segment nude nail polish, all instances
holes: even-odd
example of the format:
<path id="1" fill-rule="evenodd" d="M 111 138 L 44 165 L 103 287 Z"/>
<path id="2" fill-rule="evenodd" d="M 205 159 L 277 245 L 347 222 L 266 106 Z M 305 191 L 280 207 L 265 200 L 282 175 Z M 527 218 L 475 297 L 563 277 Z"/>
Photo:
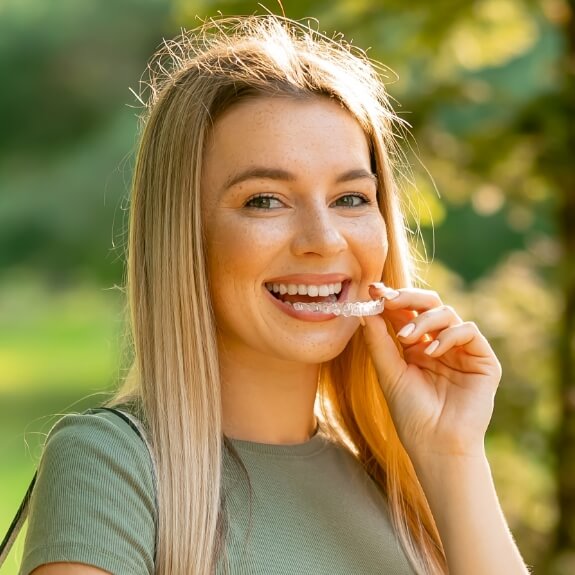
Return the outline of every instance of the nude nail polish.
<path id="1" fill-rule="evenodd" d="M 415 323 L 410 323 L 406 325 L 396 334 L 400 337 L 404 337 L 403 338 L 407 337 L 411 334 L 412 334 L 416 327 Z"/>
<path id="2" fill-rule="evenodd" d="M 391 300 L 397 298 L 400 294 L 400 292 L 391 288 L 385 287 L 383 291 L 383 297 L 388 300 Z"/>
<path id="3" fill-rule="evenodd" d="M 427 347 L 424 351 L 425 354 L 430 355 L 437 349 L 440 343 L 438 340 L 433 340 Z"/>

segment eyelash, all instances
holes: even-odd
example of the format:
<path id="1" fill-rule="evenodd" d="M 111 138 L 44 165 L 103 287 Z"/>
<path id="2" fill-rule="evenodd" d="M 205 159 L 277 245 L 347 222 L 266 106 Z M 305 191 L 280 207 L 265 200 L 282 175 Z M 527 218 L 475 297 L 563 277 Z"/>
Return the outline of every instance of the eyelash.
<path id="1" fill-rule="evenodd" d="M 260 199 L 267 199 L 276 200 L 279 202 L 283 203 L 281 199 L 277 196 L 273 194 L 258 194 L 251 197 L 245 202 L 244 207 L 249 209 L 260 210 L 268 210 L 274 208 L 266 208 L 259 206 L 249 205 L 250 203 Z"/>
<path id="2" fill-rule="evenodd" d="M 342 198 L 349 197 L 354 197 L 359 198 L 364 201 L 362 202 L 364 203 L 360 205 L 370 205 L 372 204 L 372 200 L 370 198 L 363 194 L 359 193 L 347 193 L 337 198 L 335 201 L 341 200 Z M 344 206 L 347 207 L 361 207 L 359 206 Z"/>
<path id="3" fill-rule="evenodd" d="M 254 196 L 253 196 L 246 201 L 244 205 L 245 208 L 257 210 L 269 210 L 275 208 L 265 208 L 260 206 L 250 205 L 249 204 L 259 199 L 265 199 L 276 200 L 283 203 L 281 199 L 277 196 L 273 194 L 259 194 Z M 335 201 L 336 202 L 346 197 L 354 197 L 359 198 L 364 201 L 362 205 L 370 205 L 373 203 L 371 199 L 365 195 L 360 193 L 347 193 L 337 198 Z M 349 207 L 351 208 L 360 206 L 339 206 L 342 207 Z"/>

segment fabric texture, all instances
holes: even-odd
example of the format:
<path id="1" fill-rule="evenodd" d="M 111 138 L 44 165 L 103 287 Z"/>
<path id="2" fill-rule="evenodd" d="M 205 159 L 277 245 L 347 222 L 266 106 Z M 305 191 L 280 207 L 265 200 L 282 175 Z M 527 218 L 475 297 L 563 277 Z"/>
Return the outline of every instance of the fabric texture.
<path id="1" fill-rule="evenodd" d="M 320 431 L 306 443 L 295 445 L 272 445 L 229 439 L 246 470 L 238 463 L 234 454 L 225 449 L 223 474 L 224 508 L 227 516 L 226 551 L 218 568 L 218 575 L 410 575 L 414 574 L 390 524 L 385 498 L 351 453 L 342 446 L 332 442 Z M 65 416 L 55 427 L 49 437 L 39 470 L 37 486 L 31 502 L 30 519 L 20 574 L 26 575 L 41 564 L 59 561 L 86 563 L 118 575 L 153 574 L 156 516 L 153 471 L 146 445 L 128 425 L 112 412 L 102 412 L 97 414 Z"/>
<path id="2" fill-rule="evenodd" d="M 65 416 L 51 431 L 39 466 L 37 480 L 30 504 L 29 523 L 20 573 L 28 573 L 41 564 L 64 561 L 85 563 L 115 574 L 130 575 L 142 575 L 153 572 L 156 510 L 151 462 L 146 446 L 128 424 L 112 413 L 103 412 L 96 414 L 74 415 Z"/>

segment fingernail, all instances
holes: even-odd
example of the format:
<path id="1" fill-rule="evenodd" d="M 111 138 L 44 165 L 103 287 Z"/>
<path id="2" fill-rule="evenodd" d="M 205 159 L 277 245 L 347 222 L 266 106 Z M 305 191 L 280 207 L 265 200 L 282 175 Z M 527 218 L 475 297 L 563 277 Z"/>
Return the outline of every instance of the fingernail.
<path id="1" fill-rule="evenodd" d="M 387 287 L 384 283 L 380 282 L 374 282 L 368 285 L 383 293 L 383 298 L 390 300 L 395 298 L 399 296 L 400 292 L 391 288 Z"/>
<path id="2" fill-rule="evenodd" d="M 430 355 L 437 349 L 440 343 L 438 340 L 433 340 L 427 347 L 424 351 L 425 354 Z"/>
<path id="3" fill-rule="evenodd" d="M 384 298 L 390 300 L 397 298 L 400 294 L 400 292 L 396 290 L 389 288 L 386 287 L 383 294 Z"/>
<path id="4" fill-rule="evenodd" d="M 359 319 L 359 321 L 362 327 L 365 327 L 366 325 L 366 324 L 365 320 L 363 316 L 360 316 Z"/>
<path id="5" fill-rule="evenodd" d="M 396 334 L 400 337 L 407 337 L 415 330 L 416 326 L 414 323 L 410 323 L 406 325 Z"/>

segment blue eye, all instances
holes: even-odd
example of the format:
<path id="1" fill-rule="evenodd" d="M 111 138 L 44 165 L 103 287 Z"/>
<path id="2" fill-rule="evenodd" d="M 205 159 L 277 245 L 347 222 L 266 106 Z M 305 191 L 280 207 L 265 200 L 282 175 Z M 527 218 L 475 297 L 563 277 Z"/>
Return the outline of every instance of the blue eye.
<path id="1" fill-rule="evenodd" d="M 271 195 L 258 195 L 249 199 L 244 205 L 244 207 L 258 209 L 266 210 L 275 209 L 283 207 L 283 203 L 277 198 Z"/>
<path id="2" fill-rule="evenodd" d="M 342 196 L 335 200 L 334 205 L 338 207 L 344 207 L 349 208 L 358 207 L 370 203 L 370 200 L 362 194 L 347 194 Z"/>

